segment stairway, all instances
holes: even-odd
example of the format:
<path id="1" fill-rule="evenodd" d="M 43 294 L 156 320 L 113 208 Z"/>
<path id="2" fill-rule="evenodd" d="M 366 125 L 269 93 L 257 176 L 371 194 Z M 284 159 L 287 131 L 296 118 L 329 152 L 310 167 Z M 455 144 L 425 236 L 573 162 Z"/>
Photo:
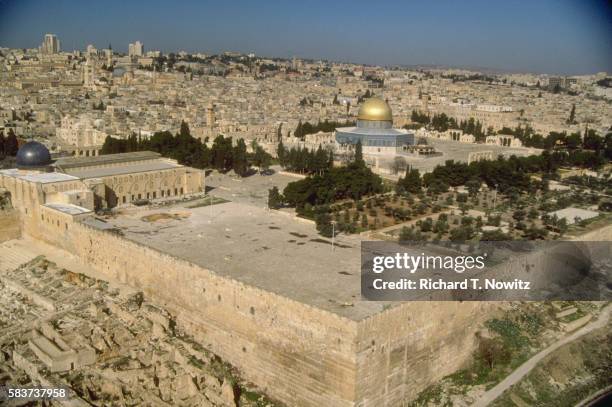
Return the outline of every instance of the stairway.
<path id="1" fill-rule="evenodd" d="M 37 257 L 37 253 L 28 248 L 28 242 L 20 239 L 21 240 L 12 240 L 0 243 L 0 274 L 13 270 Z"/>

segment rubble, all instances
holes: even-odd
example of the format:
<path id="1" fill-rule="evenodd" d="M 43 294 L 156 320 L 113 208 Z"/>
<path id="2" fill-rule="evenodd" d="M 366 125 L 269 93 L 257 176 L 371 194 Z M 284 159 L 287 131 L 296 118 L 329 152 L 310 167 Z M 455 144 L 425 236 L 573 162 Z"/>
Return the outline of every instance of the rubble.
<path id="1" fill-rule="evenodd" d="M 60 268 L 40 257 L 16 269 L 0 275 L 0 348 L 0 375 L 4 382 L 25 385 L 51 383 L 72 389 L 75 396 L 72 401 L 98 406 L 123 405 L 238 406 L 242 389 L 254 392 L 241 382 L 239 376 L 227 376 L 235 370 L 188 336 L 175 334 L 175 319 L 165 309 L 148 302 L 141 292 L 119 293 L 108 288 L 106 283 Z M 259 401 L 245 400 L 239 406 L 260 406 Z"/>

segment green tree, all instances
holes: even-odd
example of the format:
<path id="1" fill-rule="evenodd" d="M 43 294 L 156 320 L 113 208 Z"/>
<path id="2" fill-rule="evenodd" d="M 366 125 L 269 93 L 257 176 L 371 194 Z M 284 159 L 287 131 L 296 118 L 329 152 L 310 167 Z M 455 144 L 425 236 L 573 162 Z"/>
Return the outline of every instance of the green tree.
<path id="1" fill-rule="evenodd" d="M 8 132 L 8 134 L 4 142 L 4 151 L 6 156 L 16 156 L 19 147 L 17 138 L 12 128 L 10 128 Z"/>
<path id="2" fill-rule="evenodd" d="M 328 170 L 322 174 L 312 175 L 302 180 L 289 183 L 283 193 L 288 204 L 299 209 L 304 207 L 306 203 L 313 205 L 329 204 L 338 200 L 349 199 L 357 200 L 366 195 L 382 192 L 382 181 L 380 177 L 373 173 L 370 169 L 365 166 L 360 166 L 355 163 L 351 163 L 344 167 L 335 167 Z"/>
<path id="3" fill-rule="evenodd" d="M 333 229 L 331 222 L 331 217 L 328 212 L 323 212 L 316 215 L 315 219 L 317 231 L 323 236 L 328 237 L 332 237 Z"/>
<path id="4" fill-rule="evenodd" d="M 568 224 L 565 218 L 560 218 L 556 223 L 556 225 L 555 225 L 560 235 L 562 236 L 567 232 L 568 228 Z"/>
<path id="5" fill-rule="evenodd" d="M 268 205 L 269 209 L 278 209 L 282 206 L 283 202 L 283 198 L 278 189 L 275 185 L 273 188 L 269 190 Z"/>
<path id="6" fill-rule="evenodd" d="M 467 181 L 465 185 L 468 190 L 470 196 L 474 197 L 475 196 L 476 196 L 480 189 L 480 184 L 481 184 L 480 180 L 476 179 L 477 178 L 473 178 L 468 181 Z"/>
<path id="7" fill-rule="evenodd" d="M 233 152 L 231 138 L 226 138 L 222 135 L 220 135 L 215 138 L 211 151 L 212 166 L 220 171 L 229 171 L 232 167 L 232 160 Z"/>
<path id="8" fill-rule="evenodd" d="M 304 135 L 305 135 L 302 127 L 303 127 L 301 120 L 299 120 L 298 124 L 294 133 L 294 135 L 296 138 L 303 139 Z"/>
<path id="9" fill-rule="evenodd" d="M 277 140 L 280 142 L 278 143 L 282 143 L 282 129 L 283 123 L 280 123 L 278 128 L 277 129 Z"/>
<path id="10" fill-rule="evenodd" d="M 180 126 L 180 130 L 179 132 L 180 136 L 186 137 L 191 136 L 190 129 L 188 125 L 185 121 L 182 121 Z"/>
<path id="11" fill-rule="evenodd" d="M 449 228 L 446 218 L 444 218 L 440 215 L 433 227 L 433 232 L 439 234 L 443 234 L 447 232 L 448 232 Z"/>
<path id="12" fill-rule="evenodd" d="M 575 118 L 575 111 L 576 109 L 575 104 L 572 104 L 572 106 L 569 117 L 566 122 L 568 124 L 574 124 L 576 123 Z"/>
<path id="13" fill-rule="evenodd" d="M 365 229 L 368 227 L 368 218 L 366 214 L 364 213 L 361 218 L 361 227 Z"/>
<path id="14" fill-rule="evenodd" d="M 407 227 L 405 226 L 400 230 L 399 241 L 410 241 L 414 240 L 414 227 Z"/>
<path id="15" fill-rule="evenodd" d="M 581 133 L 574 133 L 566 137 L 565 141 L 566 143 L 566 147 L 571 150 L 574 150 L 580 147 L 582 143 L 582 138 L 580 134 Z"/>
<path id="16" fill-rule="evenodd" d="M 430 232 L 432 229 L 433 222 L 431 218 L 427 218 L 421 222 L 420 227 L 421 232 Z"/>
<path id="17" fill-rule="evenodd" d="M 233 153 L 232 164 L 233 169 L 236 174 L 242 177 L 246 176 L 248 172 L 247 149 L 244 141 L 241 137 L 233 149 Z"/>
<path id="18" fill-rule="evenodd" d="M 282 139 L 280 139 L 277 148 L 277 156 L 281 167 L 285 168 L 287 164 L 286 160 L 287 158 L 287 151 L 283 144 Z"/>
<path id="19" fill-rule="evenodd" d="M 359 140 L 355 146 L 355 151 L 354 162 L 359 165 L 363 165 L 365 164 L 363 158 L 362 148 L 362 144 L 360 140 Z"/>
<path id="20" fill-rule="evenodd" d="M 504 241 L 511 240 L 510 236 L 502 232 L 502 231 L 498 229 L 496 230 L 483 232 L 481 238 L 482 241 Z"/>
<path id="21" fill-rule="evenodd" d="M 422 191 L 422 182 L 419 170 L 408 167 L 406 171 L 405 177 L 398 180 L 398 188 L 400 193 L 405 193 L 405 192 L 417 194 Z"/>
<path id="22" fill-rule="evenodd" d="M 471 226 L 467 226 L 463 225 L 452 230 L 450 234 L 450 240 L 453 241 L 467 241 L 474 237 L 475 232 Z"/>
<path id="23" fill-rule="evenodd" d="M 260 173 L 268 170 L 271 164 L 272 158 L 262 147 L 257 145 L 255 148 L 253 159 L 253 163 L 259 168 Z"/>
<path id="24" fill-rule="evenodd" d="M 545 239 L 549 232 L 545 229 L 536 227 L 535 225 L 531 225 L 531 227 L 527 229 L 524 233 L 524 236 L 529 240 L 541 240 Z"/>
<path id="25" fill-rule="evenodd" d="M 523 209 L 519 209 L 515 211 L 514 210 L 513 217 L 517 222 L 521 222 L 525 219 L 526 213 Z"/>

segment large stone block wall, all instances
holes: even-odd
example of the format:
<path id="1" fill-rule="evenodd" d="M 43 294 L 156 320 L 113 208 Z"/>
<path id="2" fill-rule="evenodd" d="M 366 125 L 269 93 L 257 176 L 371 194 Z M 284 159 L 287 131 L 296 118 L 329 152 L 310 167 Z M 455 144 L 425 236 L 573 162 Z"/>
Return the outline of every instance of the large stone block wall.
<path id="1" fill-rule="evenodd" d="M 8 240 L 15 239 L 21 237 L 21 231 L 19 215 L 17 210 L 12 209 L 8 210 L 0 210 L 0 243 Z"/>
<path id="2" fill-rule="evenodd" d="M 404 405 L 407 401 L 415 398 L 420 392 L 433 383 L 463 367 L 469 362 L 476 346 L 476 332 L 496 308 L 495 303 L 483 302 L 454 302 L 450 301 L 428 302 L 406 302 L 399 306 L 391 308 L 360 322 L 357 337 L 357 355 L 358 373 L 356 387 L 358 391 L 357 398 L 363 406 L 391 406 Z"/>
<path id="3" fill-rule="evenodd" d="M 26 234 L 58 246 L 77 256 L 100 273 L 101 277 L 127 284 L 140 290 L 176 315 L 178 324 L 202 340 L 202 344 L 241 370 L 246 378 L 255 383 L 272 396 L 290 405 L 309 406 L 352 406 L 356 391 L 354 387 L 356 374 L 355 341 L 357 323 L 339 316 L 239 282 L 213 273 L 200 267 L 113 234 L 96 230 L 78 223 L 69 224 L 67 229 L 32 221 L 25 225 Z"/>
<path id="4" fill-rule="evenodd" d="M 25 225 L 26 234 L 58 246 L 72 253 L 99 272 L 101 277 L 127 284 L 140 290 L 176 315 L 178 324 L 199 339 L 204 345 L 241 370 L 245 378 L 254 383 L 271 396 L 291 406 L 386 406 L 402 405 L 430 384 L 460 367 L 470 356 L 474 348 L 474 336 L 478 323 L 486 317 L 486 308 L 482 303 L 432 302 L 405 303 L 361 321 L 355 321 L 242 283 L 109 232 L 100 231 L 79 223 L 70 223 L 66 229 L 39 223 L 33 216 Z"/>

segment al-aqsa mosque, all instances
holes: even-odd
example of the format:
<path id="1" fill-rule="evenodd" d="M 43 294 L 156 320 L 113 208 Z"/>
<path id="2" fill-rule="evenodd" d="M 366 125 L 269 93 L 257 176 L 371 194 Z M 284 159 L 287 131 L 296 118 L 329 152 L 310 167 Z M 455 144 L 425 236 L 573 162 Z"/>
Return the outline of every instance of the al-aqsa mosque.
<path id="1" fill-rule="evenodd" d="M 351 151 L 360 140 L 362 147 L 363 154 L 386 155 L 394 155 L 404 153 L 409 153 L 410 147 L 415 145 L 415 138 L 414 134 L 402 129 L 394 129 L 392 111 L 387 102 L 377 97 L 373 97 L 366 100 L 359 109 L 356 127 L 345 127 L 336 129 L 335 140 L 340 151 Z"/>

